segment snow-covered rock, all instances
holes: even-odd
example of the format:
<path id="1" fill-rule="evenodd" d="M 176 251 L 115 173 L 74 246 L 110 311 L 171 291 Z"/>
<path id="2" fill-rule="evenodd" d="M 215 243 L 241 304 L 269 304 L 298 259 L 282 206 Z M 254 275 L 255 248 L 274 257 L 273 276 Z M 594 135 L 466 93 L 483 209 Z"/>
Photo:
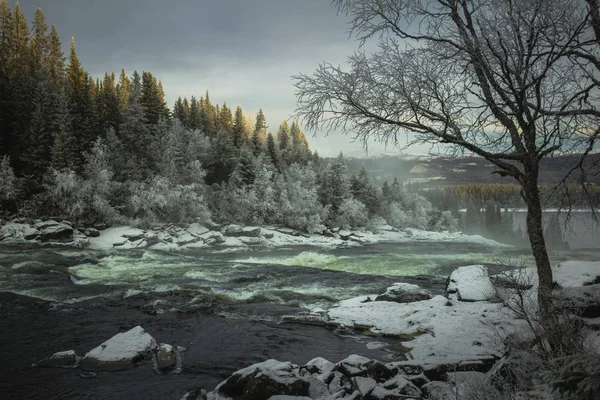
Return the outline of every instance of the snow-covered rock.
<path id="1" fill-rule="evenodd" d="M 376 297 L 374 301 L 388 301 L 400 303 L 407 303 L 430 299 L 431 295 L 426 291 L 422 289 L 417 285 L 405 283 L 394 283 L 393 285 L 386 289 L 386 292 Z"/>
<path id="2" fill-rule="evenodd" d="M 304 378 L 297 374 L 298 367 L 288 362 L 280 362 L 272 359 L 261 363 L 250 366 L 236 372 L 230 377 L 219 385 L 214 391 L 208 394 L 208 399 L 220 399 L 231 397 L 243 396 L 244 399 L 268 399 L 272 396 L 279 395 L 309 397 L 309 382 Z"/>
<path id="3" fill-rule="evenodd" d="M 447 294 L 456 295 L 458 300 L 463 301 L 487 301 L 494 297 L 495 290 L 489 276 L 487 267 L 480 265 L 472 265 L 459 268 L 452 272 L 448 280 L 448 284 L 446 290 Z"/>
<path id="4" fill-rule="evenodd" d="M 80 364 L 82 368 L 94 370 L 119 370 L 131 368 L 138 362 L 148 358 L 157 346 L 156 342 L 153 337 L 146 332 L 141 326 L 137 326 L 126 332 L 119 333 L 92 350 L 85 354 Z"/>
<path id="5" fill-rule="evenodd" d="M 427 399 L 432 400 L 457 400 L 452 386 L 450 383 L 437 381 L 433 381 L 424 385 L 421 389 L 424 395 Z"/>
<path id="6" fill-rule="evenodd" d="M 34 367 L 44 367 L 67 368 L 75 368 L 78 366 L 80 359 L 73 350 L 64 351 L 55 353 L 50 357 L 37 362 L 38 363 L 33 364 Z"/>

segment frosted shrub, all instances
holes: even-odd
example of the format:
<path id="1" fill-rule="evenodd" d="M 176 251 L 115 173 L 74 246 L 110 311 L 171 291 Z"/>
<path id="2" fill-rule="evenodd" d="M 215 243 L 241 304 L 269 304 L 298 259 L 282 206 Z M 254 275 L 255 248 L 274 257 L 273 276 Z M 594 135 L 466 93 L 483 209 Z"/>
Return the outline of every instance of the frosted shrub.
<path id="1" fill-rule="evenodd" d="M 143 224 L 150 224 L 158 222 L 163 222 L 184 223 L 194 221 L 203 222 L 210 219 L 210 213 L 205 204 L 201 186 L 197 184 L 184 185 L 172 184 L 165 178 L 160 176 L 156 176 L 147 183 L 142 183 L 136 182 L 132 184 L 131 191 L 130 205 L 133 213 L 132 217 L 140 220 Z"/>
<path id="2" fill-rule="evenodd" d="M 456 231 L 458 228 L 458 220 L 452 216 L 451 211 L 444 211 L 440 212 L 438 211 L 432 213 L 429 224 L 428 229 L 430 230 L 437 231 L 448 230 L 452 232 Z"/>
<path id="3" fill-rule="evenodd" d="M 354 198 L 343 200 L 337 212 L 336 221 L 337 225 L 344 229 L 348 229 L 354 227 L 365 227 L 369 221 L 368 212 L 364 204 Z"/>
<path id="4" fill-rule="evenodd" d="M 46 185 L 47 192 L 52 206 L 52 210 L 46 210 L 64 217 L 76 222 L 84 215 L 86 207 L 86 198 L 85 194 L 86 190 L 82 186 L 82 180 L 73 170 L 61 170 L 63 171 L 52 170 L 50 181 Z"/>
<path id="5" fill-rule="evenodd" d="M 5 155 L 0 161 L 0 201 L 11 200 L 15 198 L 17 194 L 16 179 L 12 168 L 10 164 L 10 160 L 9 156 Z"/>
<path id="6" fill-rule="evenodd" d="M 369 219 L 369 220 L 366 226 L 368 230 L 374 233 L 378 233 L 381 231 L 381 227 L 387 224 L 387 222 L 381 217 L 377 215 Z"/>
<path id="7" fill-rule="evenodd" d="M 289 227 L 305 232 L 312 233 L 322 228 L 321 217 L 323 213 L 323 206 L 320 204 L 317 191 L 315 171 L 310 167 L 293 164 L 288 171 L 286 176 L 278 176 L 275 181 L 275 191 L 277 194 L 277 204 L 280 211 L 279 218 L 279 222 Z"/>

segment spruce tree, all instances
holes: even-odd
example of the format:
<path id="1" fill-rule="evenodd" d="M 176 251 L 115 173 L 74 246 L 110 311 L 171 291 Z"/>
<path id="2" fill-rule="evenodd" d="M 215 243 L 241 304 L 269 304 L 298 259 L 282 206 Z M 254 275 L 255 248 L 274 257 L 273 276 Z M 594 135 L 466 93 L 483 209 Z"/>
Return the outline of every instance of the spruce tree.
<path id="1" fill-rule="evenodd" d="M 290 128 L 287 121 L 284 120 L 279 127 L 277 134 L 278 144 L 279 144 L 279 148 L 282 152 L 286 150 L 290 147 L 291 133 Z"/>
<path id="2" fill-rule="evenodd" d="M 147 123 L 151 125 L 157 125 L 160 117 L 164 115 L 165 104 L 158 85 L 158 82 L 154 76 L 149 72 L 143 72 L 142 77 L 141 96 L 140 101 L 144 111 L 144 117 Z"/>
<path id="3" fill-rule="evenodd" d="M 241 107 L 237 106 L 236 110 L 233 124 L 232 133 L 233 142 L 235 147 L 240 148 L 245 141 L 246 136 L 245 127 L 246 126 L 245 121 L 244 115 Z"/>
<path id="4" fill-rule="evenodd" d="M 218 129 L 225 130 L 228 135 L 231 135 L 233 130 L 233 116 L 231 110 L 224 102 L 220 110 L 218 116 Z"/>
<path id="5" fill-rule="evenodd" d="M 207 136 L 211 137 L 215 137 L 217 134 L 217 118 L 216 111 L 215 107 L 211 103 L 208 91 L 206 91 L 204 98 L 200 100 L 201 118 L 201 124 L 204 131 Z"/>
<path id="6" fill-rule="evenodd" d="M 65 74 L 65 63 L 64 55 L 62 51 L 62 43 L 55 26 L 53 24 L 52 26 L 49 38 L 47 63 L 48 61 L 48 68 L 52 77 L 54 84 L 57 88 L 63 85 Z"/>
<path id="7" fill-rule="evenodd" d="M 174 119 L 176 119 L 180 121 L 183 126 L 188 126 L 189 122 L 188 123 L 190 108 L 186 109 L 184 106 L 184 102 L 180 96 L 174 105 L 173 110 L 173 115 Z"/>
<path id="8" fill-rule="evenodd" d="M 51 165 L 53 169 L 58 171 L 66 169 L 74 169 L 79 162 L 78 158 L 80 154 L 78 150 L 78 143 L 72 128 L 72 119 L 69 104 L 68 94 L 66 90 L 62 90 L 58 96 L 56 120 L 52 150 L 52 156 Z"/>
<path id="9" fill-rule="evenodd" d="M 267 139 L 267 154 L 268 154 L 271 161 L 277 170 L 279 170 L 280 166 L 280 161 L 278 152 L 274 137 L 271 133 L 269 133 Z"/>
<path id="10" fill-rule="evenodd" d="M 124 69 L 122 69 L 119 77 L 119 81 L 116 88 L 119 101 L 120 110 L 122 114 L 127 107 L 129 102 L 129 94 L 131 90 L 131 81 L 126 74 Z"/>
<path id="11" fill-rule="evenodd" d="M 126 153 L 124 171 L 124 178 L 139 181 L 144 179 L 150 175 L 152 171 L 149 164 L 148 143 L 150 131 L 145 117 L 144 108 L 141 102 L 142 92 L 142 87 L 141 78 L 138 72 L 134 70 L 129 97 L 129 103 L 125 111 L 119 133 Z"/>
<path id="12" fill-rule="evenodd" d="M 184 121 L 184 125 L 187 129 L 196 130 L 200 129 L 202 121 L 201 120 L 201 113 L 200 104 L 196 98 L 192 95 L 189 105 L 189 117 Z"/>
<path id="13" fill-rule="evenodd" d="M 121 121 L 121 110 L 118 92 L 114 73 L 110 74 L 106 73 L 102 82 L 98 90 L 96 101 L 96 110 L 98 120 L 99 136 L 104 137 L 108 129 L 112 128 L 117 131 Z"/>

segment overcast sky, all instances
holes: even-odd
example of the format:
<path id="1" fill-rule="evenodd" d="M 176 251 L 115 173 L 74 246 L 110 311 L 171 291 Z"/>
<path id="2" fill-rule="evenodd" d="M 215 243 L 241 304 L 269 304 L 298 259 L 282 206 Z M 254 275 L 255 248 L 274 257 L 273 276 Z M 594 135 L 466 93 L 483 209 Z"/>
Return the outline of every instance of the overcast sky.
<path id="1" fill-rule="evenodd" d="M 295 98 L 291 75 L 312 72 L 320 62 L 325 61 L 341 65 L 357 46 L 355 42 L 348 39 L 346 17 L 337 13 L 327 0 L 24 0 L 20 3 L 30 21 L 37 6 L 45 12 L 48 23 L 56 25 L 67 55 L 71 36 L 75 37 L 78 54 L 86 70 L 96 77 L 102 77 L 106 71 L 118 73 L 123 67 L 130 76 L 134 69 L 149 71 L 162 80 L 169 106 L 180 96 L 199 97 L 208 89 L 213 103 L 227 102 L 233 109 L 239 104 L 245 111 L 255 114 L 262 106 L 270 131 L 276 131 L 281 121 L 290 117 L 295 108 Z M 316 148 L 321 155 L 337 155 L 341 149 L 348 156 L 365 156 L 362 146 L 339 134 L 331 134 L 327 137 L 322 133 L 306 132 L 312 148 Z M 373 143 L 369 147 L 369 156 L 383 153 L 396 154 L 400 151 Z M 427 149 L 414 149 L 420 154 Z"/>

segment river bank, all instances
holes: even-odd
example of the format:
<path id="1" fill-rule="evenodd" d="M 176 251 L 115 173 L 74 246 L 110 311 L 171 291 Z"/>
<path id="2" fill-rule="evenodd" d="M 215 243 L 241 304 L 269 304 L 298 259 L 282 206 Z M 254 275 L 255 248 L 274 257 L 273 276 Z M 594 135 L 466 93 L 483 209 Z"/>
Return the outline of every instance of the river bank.
<path id="1" fill-rule="evenodd" d="M 177 226 L 170 224 L 158 225 L 150 229 L 141 229 L 127 226 L 109 227 L 102 226 L 77 229 L 68 221 L 46 220 L 39 220 L 29 223 L 23 219 L 0 223 L 0 242 L 11 243 L 30 243 L 57 244 L 80 248 L 88 248 L 96 250 L 144 248 L 156 250 L 171 250 L 213 247 L 242 248 L 260 246 L 269 248 L 300 245 L 324 247 L 357 246 L 381 243 L 396 243 L 419 242 L 469 243 L 485 245 L 493 247 L 511 247 L 477 235 L 466 235 L 459 232 L 433 232 L 410 228 L 399 230 L 387 225 L 383 225 L 374 230 L 358 229 L 354 230 L 332 229 L 313 234 L 307 234 L 283 227 L 244 227 L 237 225 L 198 224 L 194 223 L 184 226 Z"/>

